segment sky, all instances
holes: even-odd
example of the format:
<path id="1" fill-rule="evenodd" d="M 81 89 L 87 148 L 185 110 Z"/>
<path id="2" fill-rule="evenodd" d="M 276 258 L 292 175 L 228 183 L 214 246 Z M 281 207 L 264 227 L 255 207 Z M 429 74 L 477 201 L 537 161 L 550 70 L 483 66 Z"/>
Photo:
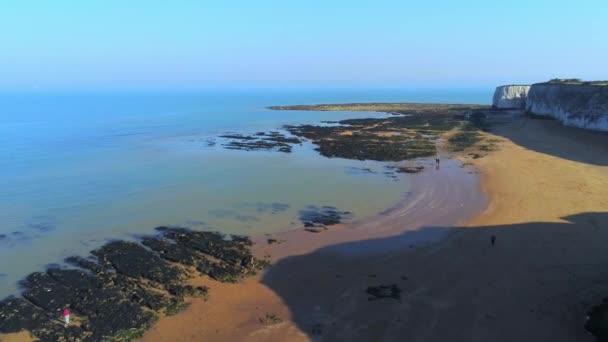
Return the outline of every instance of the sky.
<path id="1" fill-rule="evenodd" d="M 512 0 L 508 1 L 464 0 L 459 1 L 437 0 L 416 1 L 402 0 L 308 0 L 304 1 L 240 0 L 142 0 L 73 0 L 0 0 L 0 88 L 43 88 L 117 86 L 195 86 L 207 84 L 254 83 L 300 84 L 451 85 L 458 84 L 467 86 L 538 82 L 553 78 L 608 79 L 608 0 Z"/>

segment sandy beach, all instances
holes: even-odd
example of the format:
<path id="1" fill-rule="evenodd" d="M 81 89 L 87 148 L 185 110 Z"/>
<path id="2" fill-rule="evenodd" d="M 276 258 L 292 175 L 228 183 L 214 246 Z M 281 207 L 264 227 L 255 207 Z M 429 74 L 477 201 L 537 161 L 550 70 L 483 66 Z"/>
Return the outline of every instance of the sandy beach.
<path id="1" fill-rule="evenodd" d="M 163 318 L 144 336 L 143 341 L 309 341 L 393 341 L 406 339 L 417 341 L 594 341 L 583 329 L 586 309 L 608 294 L 605 265 L 608 261 L 603 244 L 608 234 L 608 168 L 608 138 L 606 134 L 565 127 L 556 122 L 504 115 L 494 119 L 494 129 L 484 138 L 495 139 L 498 149 L 477 160 L 463 154 L 462 161 L 469 165 L 467 174 L 480 171 L 479 185 L 442 177 L 437 189 L 445 189 L 435 202 L 419 204 L 412 213 L 403 204 L 375 220 L 340 226 L 319 234 L 298 231 L 288 232 L 274 237 L 284 243 L 269 245 L 259 239 L 256 253 L 272 255 L 274 266 L 263 276 L 228 285 L 208 282 L 212 295 L 207 302 L 195 301 L 187 311 L 174 317 Z M 475 195 L 478 185 L 489 200 L 481 212 L 464 212 L 471 218 L 451 229 L 445 228 L 448 224 L 462 219 L 457 210 L 436 211 L 437 207 L 450 208 L 455 198 L 483 202 L 484 198 Z M 366 287 L 395 284 L 401 290 L 400 299 L 369 300 Z M 420 177 L 433 176 L 433 170 L 426 170 Z M 491 247 L 490 238 L 495 235 L 497 244 Z"/>
<path id="2" fill-rule="evenodd" d="M 603 242 L 608 238 L 608 134 L 561 126 L 557 121 L 533 119 L 506 113 L 492 117 L 492 129 L 477 146 L 457 154 L 441 153 L 441 167 L 435 170 L 433 158 L 417 160 L 426 170 L 411 177 L 412 181 L 403 199 L 392 208 L 373 218 L 336 225 L 318 234 L 299 229 L 255 239 L 254 254 L 259 257 L 270 256 L 273 266 L 262 274 L 230 284 L 199 278 L 193 283 L 210 286 L 209 300 L 190 299 L 190 307 L 178 315 L 161 318 L 140 340 L 147 341 L 403 341 L 594 341 L 583 329 L 587 310 L 608 294 L 608 275 L 604 267 L 608 261 Z M 0 336 L 1 341 L 29 341 L 26 333 Z M 385 286 L 380 292 L 388 298 L 375 298 L 374 289 Z M 493 144 L 492 152 L 478 147 L 489 142 Z"/>

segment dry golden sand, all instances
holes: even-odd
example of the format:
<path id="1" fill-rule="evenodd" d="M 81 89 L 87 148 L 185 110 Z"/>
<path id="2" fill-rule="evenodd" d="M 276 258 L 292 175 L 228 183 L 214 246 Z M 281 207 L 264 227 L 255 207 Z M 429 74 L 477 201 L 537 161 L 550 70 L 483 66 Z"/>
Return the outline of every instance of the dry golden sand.
<path id="1" fill-rule="evenodd" d="M 559 126 L 558 122 L 505 117 L 486 139 L 500 139 L 497 150 L 480 159 L 469 159 L 481 172 L 481 188 L 490 196 L 487 208 L 440 241 L 410 249 L 408 243 L 424 232 L 433 235 L 432 222 L 416 231 L 393 236 L 396 231 L 403 231 L 397 220 L 414 226 L 439 213 L 432 210 L 417 218 L 414 212 L 404 212 L 376 225 L 365 222 L 315 235 L 299 232 L 286 233 L 278 238 L 288 242 L 267 247 L 277 262 L 262 279 L 249 279 L 237 285 L 213 284 L 209 303 L 196 302 L 186 313 L 162 320 L 144 337 L 144 341 L 404 341 L 593 341 L 582 329 L 587 307 L 608 293 L 608 258 L 604 241 L 608 241 L 608 135 Z M 397 284 L 403 291 L 401 301 L 389 299 L 369 301 L 365 292 L 366 287 L 380 284 Z M 267 314 L 274 314 L 282 319 L 281 323 L 265 325 L 259 321 Z M 452 196 L 443 196 L 449 201 L 423 204 L 429 207 L 442 208 L 451 204 Z M 349 250 L 371 251 L 367 254 L 347 255 Z M 489 245 L 492 234 L 497 238 L 495 247 Z M 368 234 L 370 230 L 380 229 L 380 234 Z M 355 241 L 341 245 L 340 240 Z"/>

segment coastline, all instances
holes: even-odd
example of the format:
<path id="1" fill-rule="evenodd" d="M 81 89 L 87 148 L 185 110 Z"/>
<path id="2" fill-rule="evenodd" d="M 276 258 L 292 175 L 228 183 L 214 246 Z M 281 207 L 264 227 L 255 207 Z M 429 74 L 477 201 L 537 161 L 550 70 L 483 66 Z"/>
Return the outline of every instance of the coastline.
<path id="1" fill-rule="evenodd" d="M 51 267 L 45 272 L 32 273 L 24 283 L 23 297 L 8 297 L 0 303 L 1 314 L 8 320 L 2 325 L 3 332 L 18 332 L 26 329 L 40 339 L 65 338 L 110 337 L 131 339 L 139 337 L 158 316 L 172 315 L 188 306 L 193 297 L 188 294 L 205 297 L 209 289 L 203 282 L 209 277 L 222 282 L 235 282 L 240 278 L 256 274 L 256 269 L 268 262 L 253 257 L 250 253 L 251 240 L 245 236 L 223 241 L 217 233 L 189 231 L 181 228 L 159 227 L 157 237 L 144 239 L 138 242 L 112 241 L 97 250 L 90 251 L 95 257 L 88 260 L 77 257 L 65 259 L 69 264 L 80 268 L 75 269 Z M 357 130 L 346 129 L 350 134 L 343 138 L 344 126 L 333 128 L 305 125 L 288 127 L 295 130 L 304 129 L 303 135 L 308 135 L 317 143 L 318 134 L 329 131 L 331 137 L 321 142 L 326 146 L 332 145 L 331 139 L 340 139 L 342 144 L 332 151 L 338 155 L 356 153 L 350 158 L 361 159 L 364 155 L 373 159 L 395 161 L 411 159 L 415 156 L 436 154 L 434 143 L 430 144 L 439 135 L 453 128 L 467 126 L 462 113 L 469 109 L 469 105 L 452 105 L 450 113 L 437 113 L 433 105 L 427 105 L 415 114 L 379 119 L 349 119 L 342 122 Z M 106 314 L 112 310 L 100 308 L 105 305 L 103 291 L 111 291 L 119 293 L 121 305 L 132 305 L 131 309 L 122 311 L 119 325 L 112 325 L 112 320 L 94 318 L 101 314 Z M 71 326 L 66 330 L 47 318 L 66 305 L 74 307 L 77 315 L 83 321 L 82 326 Z M 319 231 L 327 229 L 326 224 L 332 225 L 340 220 L 321 218 L 319 222 L 324 229 L 313 229 Z M 70 277 L 85 277 L 87 283 L 80 287 L 75 287 Z M 397 167 L 396 171 L 385 172 L 395 179 L 394 172 L 409 172 L 407 167 Z M 289 143 L 287 139 L 276 136 L 276 142 L 280 144 Z M 328 215 L 338 214 L 332 207 L 322 207 L 328 209 Z M 310 222 L 301 218 L 306 228 Z M 96 320 L 93 326 L 88 324 L 91 319 Z M 352 241 L 355 236 L 349 232 L 348 236 Z M 371 238 L 362 234 L 358 239 Z M 189 277 L 188 286 L 182 283 Z M 400 104 L 408 110 L 412 106 Z M 99 282 L 104 283 L 102 287 L 96 286 Z M 429 117 L 420 115 L 429 112 Z M 191 265 L 196 265 L 196 270 L 191 269 Z M 138 292 L 133 294 L 133 285 Z M 127 282 L 121 281 L 124 277 L 128 278 Z M 204 280 L 196 275 L 203 274 Z M 62 291 L 69 293 L 61 296 Z M 28 312 L 34 310 L 35 315 Z"/>
<path id="2" fill-rule="evenodd" d="M 203 277 L 196 277 L 191 285 L 207 285 L 212 294 L 208 300 L 188 299 L 189 307 L 178 315 L 162 318 L 144 334 L 143 341 L 236 340 L 259 341 L 334 341 L 401 340 L 403 336 L 431 341 L 510 341 L 514 340 L 593 341 L 583 328 L 587 310 L 608 294 L 607 275 L 603 269 L 608 260 L 603 243 L 608 237 L 608 152 L 608 135 L 561 126 L 557 121 L 538 120 L 502 111 L 491 118 L 492 133 L 480 133 L 481 142 L 458 153 L 454 161 L 443 155 L 440 169 L 434 171 L 432 159 L 416 159 L 427 168 L 423 172 L 412 176 L 411 193 L 394 207 L 370 219 L 332 226 L 319 234 L 298 229 L 274 235 L 254 237 L 253 255 L 271 258 L 273 265 L 268 271 L 233 284 L 219 283 Z M 0 336 L 3 341 L 23 341 L 28 336 L 21 334 Z M 489 244 L 492 237 L 496 238 L 496 245 Z"/>
<path id="3" fill-rule="evenodd" d="M 203 339 L 222 341 L 245 339 L 250 341 L 367 340 L 398 340 L 401 336 L 437 341 L 451 340 L 460 341 L 514 340 L 593 341 L 583 328 L 586 310 L 608 293 L 603 267 L 608 261 L 601 241 L 608 237 L 606 211 L 608 207 L 608 162 L 604 135 L 561 126 L 556 122 L 507 115 L 491 134 L 483 134 L 499 141 L 498 150 L 478 159 L 461 157 L 481 171 L 480 188 L 490 198 L 487 207 L 444 238 L 414 250 L 398 251 L 379 257 L 336 257 L 332 251 L 320 249 L 313 253 L 284 258 L 262 277 L 246 279 L 241 285 L 220 286 L 212 289 L 216 296 L 176 317 L 164 318 L 144 336 L 144 341 L 190 340 Z M 365 292 L 366 285 L 398 283 L 404 293 L 402 300 L 369 301 Z M 258 319 L 268 314 L 280 317 L 280 322 L 266 326 Z M 492 248 L 489 242 L 492 235 L 497 236 L 497 245 Z"/>
<path id="4" fill-rule="evenodd" d="M 452 232 L 452 227 L 465 222 L 486 208 L 486 195 L 479 191 L 479 179 L 474 168 L 465 166 L 457 159 L 442 153 L 443 162 L 439 170 L 434 169 L 434 159 L 422 158 L 413 161 L 418 165 L 424 165 L 426 170 L 413 176 L 408 190 L 403 199 L 387 210 L 374 216 L 360 221 L 338 224 L 320 233 L 311 233 L 301 227 L 276 234 L 253 237 L 253 254 L 259 258 L 270 256 L 271 263 L 276 264 L 293 257 L 309 255 L 320 250 L 335 257 L 347 260 L 390 256 L 404 249 L 411 251 L 429 246 L 444 238 Z M 281 266 L 273 266 L 263 274 L 242 280 L 239 284 L 205 283 L 213 294 L 207 301 L 194 300 L 187 310 L 174 317 L 163 317 L 145 334 L 141 341 L 196 341 L 200 340 L 225 341 L 243 340 L 252 341 L 280 340 L 299 341 L 308 341 L 308 336 L 300 330 L 291 317 L 290 309 L 275 292 L 264 283 L 265 275 L 270 273 L 289 278 L 291 274 L 298 273 L 301 267 Z M 267 314 L 280 318 L 281 322 L 270 325 L 261 322 Z M 306 265 L 313 268 L 302 272 L 308 276 L 319 277 L 314 263 Z M 277 243 L 267 244 L 267 238 L 277 239 Z M 321 267 L 336 268 L 330 263 Z M 418 230 L 423 227 L 434 227 L 426 230 Z M 331 282 L 334 277 L 325 278 Z M 352 244 L 359 244 L 355 249 Z"/>

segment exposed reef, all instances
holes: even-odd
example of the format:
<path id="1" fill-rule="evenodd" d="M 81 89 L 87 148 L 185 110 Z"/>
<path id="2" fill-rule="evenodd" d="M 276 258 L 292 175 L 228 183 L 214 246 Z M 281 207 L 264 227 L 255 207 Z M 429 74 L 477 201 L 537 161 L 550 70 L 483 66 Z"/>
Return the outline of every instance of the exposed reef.
<path id="1" fill-rule="evenodd" d="M 466 105 L 395 104 L 348 104 L 340 105 L 296 106 L 269 108 L 284 110 L 356 110 L 365 111 L 376 110 L 389 111 L 396 115 L 385 118 L 352 119 L 339 121 L 337 126 L 300 125 L 296 126 L 287 126 L 286 129 L 294 135 L 308 139 L 319 146 L 315 149 L 323 156 L 362 160 L 393 161 L 398 161 L 434 155 L 436 151 L 435 142 L 438 136 L 454 128 L 463 126 L 471 112 L 489 108 L 484 106 Z"/>
<path id="2" fill-rule="evenodd" d="M 173 315 L 187 307 L 186 297 L 207 298 L 208 288 L 204 286 L 193 286 L 187 283 L 197 272 L 223 282 L 234 282 L 243 277 L 251 275 L 269 264 L 265 261 L 254 258 L 250 251 L 251 241 L 244 236 L 226 236 L 213 232 L 194 231 L 184 228 L 158 227 L 159 235 L 144 237 L 141 242 L 113 241 L 91 252 L 93 257 L 86 258 L 77 256 L 67 258 L 66 262 L 79 268 L 64 268 L 52 267 L 43 272 L 32 272 L 21 284 L 24 290 L 21 298 L 10 297 L 0 301 L 0 333 L 13 333 L 26 330 L 40 341 L 126 341 L 143 336 L 143 332 L 155 322 L 159 314 Z M 65 327 L 59 319 L 65 308 L 71 308 L 76 323 Z"/>
<path id="3" fill-rule="evenodd" d="M 218 137 L 229 140 L 221 145 L 228 149 L 252 151 L 255 150 L 265 150 L 289 153 L 292 151 L 292 145 L 301 144 L 301 140 L 295 137 L 289 137 L 277 131 L 273 131 L 269 132 L 258 132 L 253 135 L 231 134 L 225 134 Z"/>
<path id="4" fill-rule="evenodd" d="M 340 211 L 336 208 L 331 206 L 325 206 L 319 207 L 310 205 L 304 209 L 300 210 L 299 215 L 300 221 L 304 224 L 305 230 L 317 233 L 327 229 L 328 226 L 339 224 L 344 219 L 351 218 L 352 214 L 347 211 Z"/>
<path id="5" fill-rule="evenodd" d="M 423 171 L 425 166 L 419 165 L 415 166 L 406 166 L 398 167 L 396 172 L 402 173 L 415 174 Z"/>
<path id="6" fill-rule="evenodd" d="M 307 105 L 275 106 L 267 107 L 273 110 L 291 110 L 314 111 L 349 111 L 384 112 L 397 115 L 408 114 L 445 114 L 449 115 L 460 114 L 464 111 L 468 110 L 489 108 L 486 106 L 481 105 L 445 104 L 408 103 L 407 103 L 349 103 L 345 104 L 329 104 Z"/>

